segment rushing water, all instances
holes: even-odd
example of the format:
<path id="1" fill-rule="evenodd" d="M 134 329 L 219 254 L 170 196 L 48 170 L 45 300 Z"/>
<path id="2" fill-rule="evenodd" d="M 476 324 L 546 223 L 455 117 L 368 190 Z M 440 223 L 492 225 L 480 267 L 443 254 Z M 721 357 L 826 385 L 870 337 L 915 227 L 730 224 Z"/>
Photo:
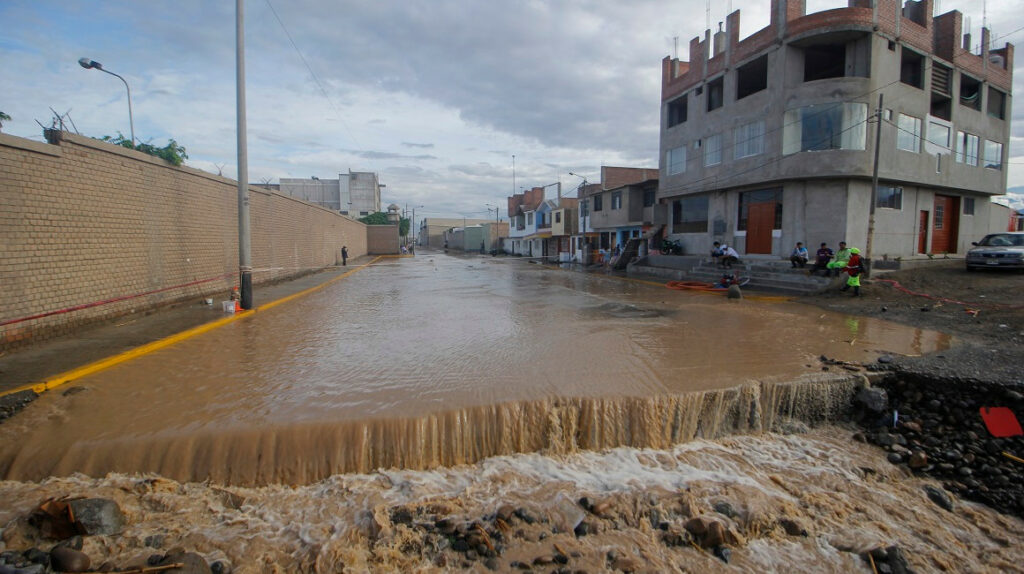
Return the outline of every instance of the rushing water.
<path id="1" fill-rule="evenodd" d="M 687 293 L 622 279 L 568 272 L 506 259 L 463 259 L 438 254 L 382 261 L 314 293 L 74 383 L 75 393 L 51 392 L 0 429 L 0 475 L 26 480 L 80 472 L 99 477 L 108 472 L 154 472 L 179 480 L 212 480 L 232 484 L 309 483 L 339 472 L 366 472 L 382 467 L 421 469 L 476 461 L 489 456 L 538 451 L 563 452 L 621 446 L 664 448 L 694 438 L 768 429 L 778 415 L 823 416 L 846 401 L 858 377 L 841 369 L 823 372 L 818 355 L 849 361 L 869 360 L 881 352 L 920 354 L 948 346 L 948 336 L 876 320 L 847 317 L 792 303 L 729 300 L 718 294 Z"/>

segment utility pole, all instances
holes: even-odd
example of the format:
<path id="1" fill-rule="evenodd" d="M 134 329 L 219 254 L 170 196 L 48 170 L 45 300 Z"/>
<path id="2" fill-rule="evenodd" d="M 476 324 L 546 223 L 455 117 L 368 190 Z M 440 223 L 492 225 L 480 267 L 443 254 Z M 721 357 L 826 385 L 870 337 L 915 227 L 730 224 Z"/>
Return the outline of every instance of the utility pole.
<path id="1" fill-rule="evenodd" d="M 241 308 L 247 310 L 252 309 L 254 304 L 253 295 L 251 245 L 247 167 L 246 110 L 245 93 L 244 26 L 244 0 L 236 0 L 236 67 L 238 175 L 238 222 L 239 246 L 240 290 Z"/>
<path id="2" fill-rule="evenodd" d="M 880 93 L 876 113 L 876 131 L 875 136 L 873 169 L 870 198 L 868 229 L 867 237 L 865 246 L 864 269 L 864 275 L 869 277 L 872 260 L 872 252 L 877 196 L 880 149 L 880 141 L 881 129 L 883 118 L 883 94 Z"/>

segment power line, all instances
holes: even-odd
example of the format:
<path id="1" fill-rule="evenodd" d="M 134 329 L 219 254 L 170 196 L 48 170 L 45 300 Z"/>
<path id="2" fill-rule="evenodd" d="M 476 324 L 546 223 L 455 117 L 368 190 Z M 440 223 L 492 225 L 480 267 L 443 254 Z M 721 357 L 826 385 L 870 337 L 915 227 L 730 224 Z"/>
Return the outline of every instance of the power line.
<path id="1" fill-rule="evenodd" d="M 358 148 L 362 147 L 351 132 L 347 124 L 344 120 L 338 108 L 330 97 L 319 78 L 312 68 L 295 42 L 292 36 L 273 6 L 270 0 L 265 0 L 275 18 L 278 22 L 292 46 L 313 78 L 320 90 L 322 94 L 334 110 L 343 126 L 350 139 Z"/>

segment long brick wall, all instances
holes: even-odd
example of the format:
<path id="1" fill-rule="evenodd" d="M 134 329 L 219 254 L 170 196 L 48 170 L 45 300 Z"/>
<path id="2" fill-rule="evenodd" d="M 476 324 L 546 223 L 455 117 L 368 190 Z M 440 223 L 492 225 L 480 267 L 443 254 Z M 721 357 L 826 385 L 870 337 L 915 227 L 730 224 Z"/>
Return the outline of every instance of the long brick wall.
<path id="1" fill-rule="evenodd" d="M 0 350 L 76 331 L 84 325 L 184 300 L 225 299 L 238 281 L 237 182 L 194 169 L 174 166 L 142 153 L 73 134 L 50 132 L 50 144 L 0 134 Z M 250 207 L 254 281 L 258 284 L 304 274 L 339 262 L 341 245 L 347 245 L 351 258 L 367 253 L 366 226 L 334 212 L 276 192 L 250 186 Z"/>

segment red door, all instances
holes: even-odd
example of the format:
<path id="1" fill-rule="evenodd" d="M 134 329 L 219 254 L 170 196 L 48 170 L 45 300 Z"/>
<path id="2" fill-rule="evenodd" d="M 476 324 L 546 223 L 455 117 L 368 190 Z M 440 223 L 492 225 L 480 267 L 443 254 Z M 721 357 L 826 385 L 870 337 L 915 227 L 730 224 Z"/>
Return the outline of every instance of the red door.
<path id="1" fill-rule="evenodd" d="M 770 254 L 772 246 L 772 232 L 775 220 L 775 202 L 770 202 L 749 204 L 747 224 L 746 252 L 756 254 Z"/>
<path id="2" fill-rule="evenodd" d="M 932 243 L 932 254 L 952 253 L 956 252 L 959 202 L 957 198 L 936 194 L 934 202 L 934 209 Z"/>
<path id="3" fill-rule="evenodd" d="M 921 209 L 920 214 L 919 228 L 918 235 L 918 247 L 917 249 L 918 253 L 927 253 L 927 237 L 929 217 L 929 212 Z"/>

